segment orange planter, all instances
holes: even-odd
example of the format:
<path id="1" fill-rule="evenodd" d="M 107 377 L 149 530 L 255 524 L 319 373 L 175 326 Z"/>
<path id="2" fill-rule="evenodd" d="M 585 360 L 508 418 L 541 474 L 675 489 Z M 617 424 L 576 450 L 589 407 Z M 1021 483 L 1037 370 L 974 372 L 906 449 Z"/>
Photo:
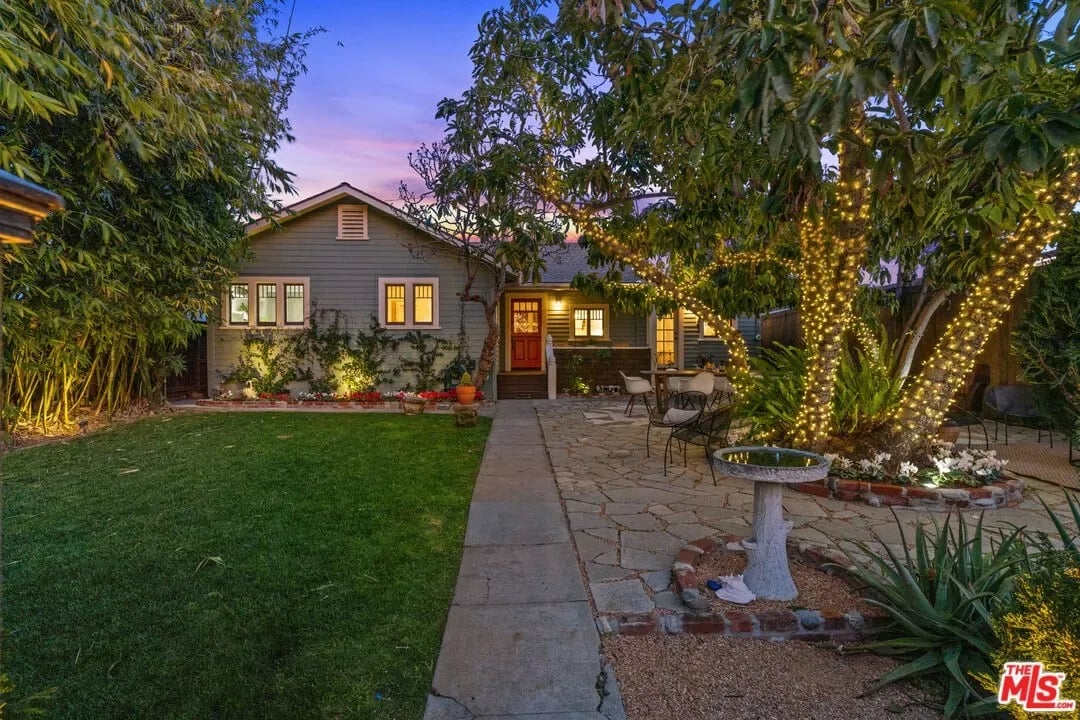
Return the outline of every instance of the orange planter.
<path id="1" fill-rule="evenodd" d="M 465 405 L 472 404 L 474 401 L 476 393 L 476 387 L 471 385 L 467 386 L 457 385 L 456 391 L 458 402 Z"/>

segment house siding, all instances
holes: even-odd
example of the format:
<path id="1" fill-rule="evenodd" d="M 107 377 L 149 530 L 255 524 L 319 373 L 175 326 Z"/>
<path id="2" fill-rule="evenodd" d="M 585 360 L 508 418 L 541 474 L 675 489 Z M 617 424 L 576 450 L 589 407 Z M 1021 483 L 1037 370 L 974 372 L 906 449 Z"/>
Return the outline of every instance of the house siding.
<path id="1" fill-rule="evenodd" d="M 703 356 L 711 357 L 712 362 L 721 365 L 727 364 L 730 358 L 727 346 L 721 339 L 700 337 L 700 323 L 696 315 L 684 309 L 682 316 L 683 367 L 693 367 L 699 365 L 699 359 Z M 739 317 L 736 321 L 738 328 L 752 356 L 760 353 L 760 321 L 755 317 Z"/>
<path id="2" fill-rule="evenodd" d="M 439 328 L 423 331 L 456 343 L 460 334 L 463 314 L 469 353 L 478 359 L 487 328 L 482 309 L 478 303 L 459 303 L 458 296 L 464 285 L 465 269 L 453 256 L 431 251 L 433 240 L 405 223 L 372 207 L 368 208 L 369 240 L 337 241 L 337 206 L 342 203 L 361 204 L 351 199 L 345 199 L 285 222 L 280 231 L 266 230 L 252 237 L 253 259 L 237 268 L 239 277 L 309 277 L 311 308 L 342 310 L 350 330 L 367 330 L 372 316 L 378 314 L 379 300 L 378 280 L 382 277 L 438 278 Z M 211 330 L 209 383 L 215 386 L 237 361 L 241 350 L 243 330 L 223 327 L 216 323 Z M 474 292 L 489 293 L 494 281 L 491 272 L 483 271 Z M 385 391 L 400 388 L 413 379 L 402 375 L 392 384 L 378 388 Z M 391 354 L 387 364 L 392 368 L 409 350 L 406 346 Z M 439 370 L 453 358 L 453 351 L 447 351 L 436 363 Z M 401 337 L 405 330 L 392 330 L 391 335 Z M 415 252 L 409 248 L 429 248 L 424 252 Z M 298 385 L 293 390 L 307 390 L 306 386 Z"/>

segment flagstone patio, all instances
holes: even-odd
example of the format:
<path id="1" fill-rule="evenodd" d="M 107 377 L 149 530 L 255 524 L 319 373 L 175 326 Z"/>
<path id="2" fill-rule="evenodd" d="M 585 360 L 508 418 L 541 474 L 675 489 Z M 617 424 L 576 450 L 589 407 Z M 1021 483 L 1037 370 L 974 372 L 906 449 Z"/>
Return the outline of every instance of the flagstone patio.
<path id="1" fill-rule="evenodd" d="M 753 490 L 751 483 L 717 475 L 718 484 L 714 487 L 702 449 L 691 447 L 685 469 L 679 454 L 664 476 L 662 433 L 654 434 L 651 458 L 646 458 L 644 413 L 625 418 L 623 402 L 565 400 L 535 405 L 573 539 L 596 611 L 601 615 L 648 612 L 656 609 L 681 610 L 679 599 L 669 589 L 673 557 L 686 542 L 709 536 L 730 534 L 749 535 Z M 879 542 L 899 546 L 901 535 L 890 509 L 817 497 L 784 488 L 784 509 L 793 526 L 790 539 L 833 548 L 854 539 L 880 549 Z M 1029 479 L 1027 497 L 1017 506 L 989 511 L 987 526 L 1019 525 L 1053 532 L 1053 526 L 1032 491 L 1036 491 L 1063 517 L 1067 516 L 1064 491 L 1055 485 Z M 896 512 L 910 541 L 915 524 L 944 520 L 945 513 L 899 507 Z M 963 511 L 966 517 L 977 518 L 978 511 Z"/>

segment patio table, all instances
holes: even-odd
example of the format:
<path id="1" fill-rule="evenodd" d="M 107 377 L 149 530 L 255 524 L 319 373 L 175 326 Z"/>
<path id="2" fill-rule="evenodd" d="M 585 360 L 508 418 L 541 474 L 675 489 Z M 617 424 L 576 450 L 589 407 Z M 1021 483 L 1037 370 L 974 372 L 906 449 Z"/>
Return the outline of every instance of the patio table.
<path id="1" fill-rule="evenodd" d="M 641 370 L 642 376 L 655 378 L 655 390 L 657 403 L 660 408 L 666 407 L 666 399 L 668 395 L 668 378 L 675 377 L 693 377 L 702 371 L 700 370 L 658 369 L 656 370 Z"/>
<path id="2" fill-rule="evenodd" d="M 759 597 L 768 600 L 791 600 L 797 598 L 797 591 L 790 573 L 787 554 L 786 540 L 793 524 L 783 518 L 783 485 L 819 480 L 827 477 L 831 462 L 823 456 L 803 451 L 776 447 L 754 447 L 740 446 L 715 451 L 712 455 L 720 473 L 754 482 L 754 491 L 752 537 L 741 541 L 747 555 L 747 567 L 743 575 L 745 585 Z"/>

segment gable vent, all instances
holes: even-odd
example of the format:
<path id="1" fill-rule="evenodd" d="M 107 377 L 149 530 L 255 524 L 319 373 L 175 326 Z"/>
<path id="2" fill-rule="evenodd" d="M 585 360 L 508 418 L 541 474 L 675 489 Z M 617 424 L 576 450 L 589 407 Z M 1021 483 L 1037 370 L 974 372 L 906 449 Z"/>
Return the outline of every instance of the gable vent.
<path id="1" fill-rule="evenodd" d="M 368 209 L 366 205 L 350 204 L 338 205 L 338 240 L 368 240 Z"/>

